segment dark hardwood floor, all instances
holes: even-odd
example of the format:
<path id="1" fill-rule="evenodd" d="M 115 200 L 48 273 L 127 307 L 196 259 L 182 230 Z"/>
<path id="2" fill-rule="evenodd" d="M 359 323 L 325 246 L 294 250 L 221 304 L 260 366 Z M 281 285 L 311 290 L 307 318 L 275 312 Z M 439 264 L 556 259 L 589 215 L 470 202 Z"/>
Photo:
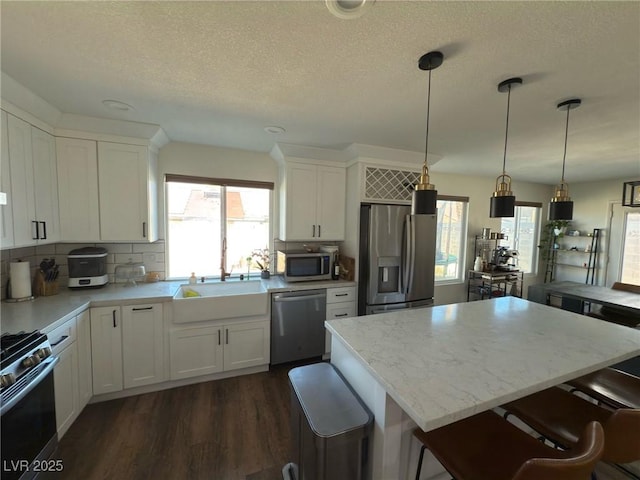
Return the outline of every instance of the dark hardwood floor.
<path id="1" fill-rule="evenodd" d="M 59 455 L 64 464 L 63 479 L 145 479 L 280 480 L 282 467 L 289 461 L 290 443 L 289 419 L 290 405 L 290 392 L 287 373 L 294 365 L 274 367 L 268 372 L 209 382 L 100 403 L 88 405 L 60 442 Z"/>

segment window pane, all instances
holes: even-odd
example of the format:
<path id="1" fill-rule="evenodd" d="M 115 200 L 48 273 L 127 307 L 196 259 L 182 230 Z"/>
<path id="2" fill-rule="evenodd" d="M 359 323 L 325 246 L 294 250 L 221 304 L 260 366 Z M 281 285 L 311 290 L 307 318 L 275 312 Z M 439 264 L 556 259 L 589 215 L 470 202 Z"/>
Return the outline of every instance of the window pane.
<path id="1" fill-rule="evenodd" d="M 623 248 L 621 282 L 631 284 L 640 285 L 640 212 L 630 212 L 626 214 L 625 222 L 624 239 Z"/>
<path id="2" fill-rule="evenodd" d="M 249 269 L 256 272 L 260 269 L 255 262 L 264 263 L 255 257 L 249 264 L 246 259 L 256 250 L 268 249 L 269 243 L 269 219 L 270 191 L 266 189 L 234 187 L 227 187 L 226 199 L 227 255 L 227 263 L 226 270 L 235 273 L 247 273 Z"/>
<path id="3" fill-rule="evenodd" d="M 454 280 L 462 280 L 462 264 L 464 257 L 464 240 L 463 236 L 466 230 L 466 202 L 438 200 L 437 205 L 437 225 L 435 279 L 437 281 Z"/>
<path id="4" fill-rule="evenodd" d="M 167 186 L 167 193 L 168 277 L 173 278 L 189 277 L 193 271 L 198 277 L 205 276 L 219 275 L 220 270 L 221 246 L 221 187 L 198 184 L 178 183 L 169 182 Z"/>
<path id="5" fill-rule="evenodd" d="M 518 251 L 518 269 L 526 273 L 537 273 L 537 242 L 539 215 L 540 208 L 528 206 L 516 206 L 514 218 L 501 218 L 501 232 L 505 234 L 507 239 L 500 242 L 500 245 Z"/>

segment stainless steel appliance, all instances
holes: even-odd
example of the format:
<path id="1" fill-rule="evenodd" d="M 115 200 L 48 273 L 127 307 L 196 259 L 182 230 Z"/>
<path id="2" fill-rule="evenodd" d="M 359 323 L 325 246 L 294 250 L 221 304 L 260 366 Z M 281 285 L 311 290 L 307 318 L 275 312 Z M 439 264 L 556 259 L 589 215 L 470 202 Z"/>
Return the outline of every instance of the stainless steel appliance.
<path id="1" fill-rule="evenodd" d="M 45 461 L 53 456 L 58 444 L 57 435 L 53 370 L 58 360 L 52 353 L 47 337 L 39 332 L 35 331 L 30 333 L 5 334 L 0 337 L 1 351 L 0 371 L 1 455 L 3 480 L 36 478 L 42 470 L 52 471 L 56 469 L 56 463 L 52 464 Z"/>
<path id="2" fill-rule="evenodd" d="M 102 286 L 108 283 L 109 279 L 106 269 L 106 258 L 108 253 L 106 249 L 101 247 L 85 247 L 70 251 L 68 255 L 69 283 L 69 288 L 94 287 Z"/>
<path id="3" fill-rule="evenodd" d="M 326 319 L 326 289 L 307 290 L 272 294 L 271 343 L 271 365 L 322 356 L 325 349 L 325 332 L 324 323 Z"/>
<path id="4" fill-rule="evenodd" d="M 433 305 L 436 234 L 436 215 L 410 215 L 410 206 L 363 204 L 360 211 L 359 315 L 378 313 L 398 309 L 424 307 Z"/>
<path id="5" fill-rule="evenodd" d="M 332 264 L 333 256 L 331 253 L 319 252 L 309 252 L 302 250 L 293 250 L 291 251 L 278 251 L 276 259 L 277 261 L 277 272 L 284 274 L 284 279 L 288 282 L 298 281 L 329 280 L 332 278 Z"/>

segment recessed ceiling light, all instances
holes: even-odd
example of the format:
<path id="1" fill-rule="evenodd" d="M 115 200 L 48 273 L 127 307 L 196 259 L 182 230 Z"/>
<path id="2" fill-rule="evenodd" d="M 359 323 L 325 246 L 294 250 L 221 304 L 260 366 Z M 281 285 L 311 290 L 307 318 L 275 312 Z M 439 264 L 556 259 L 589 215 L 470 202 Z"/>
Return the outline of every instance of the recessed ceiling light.
<path id="1" fill-rule="evenodd" d="M 103 100 L 102 103 L 108 108 L 124 112 L 134 111 L 135 109 L 134 107 L 123 102 L 115 100 Z"/>
<path id="2" fill-rule="evenodd" d="M 329 11 L 335 16 L 342 19 L 350 19 L 357 18 L 363 15 L 366 9 L 376 1 L 374 0 L 324 0 Z"/>
<path id="3" fill-rule="evenodd" d="M 266 126 L 265 128 L 264 126 L 264 131 L 271 134 L 282 134 L 286 132 L 286 131 L 283 127 L 279 126 Z"/>

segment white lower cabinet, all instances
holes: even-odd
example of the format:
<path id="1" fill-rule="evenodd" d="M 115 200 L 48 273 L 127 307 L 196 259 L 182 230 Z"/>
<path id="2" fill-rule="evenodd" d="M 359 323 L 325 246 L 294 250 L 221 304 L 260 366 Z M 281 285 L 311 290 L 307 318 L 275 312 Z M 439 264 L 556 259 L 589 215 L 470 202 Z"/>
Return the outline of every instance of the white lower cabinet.
<path id="1" fill-rule="evenodd" d="M 337 288 L 328 288 L 327 290 L 326 320 L 331 320 L 357 316 L 356 287 L 341 287 Z M 329 355 L 331 350 L 331 336 L 328 330 L 325 330 L 325 356 Z"/>
<path id="2" fill-rule="evenodd" d="M 268 319 L 254 322 L 237 322 L 204 326 L 175 328 L 170 334 L 170 349 L 171 379 L 175 380 L 268 364 L 270 359 L 269 352 L 269 344 L 270 327 Z"/>
<path id="3" fill-rule="evenodd" d="M 91 341 L 90 320 L 90 313 L 88 309 L 76 317 L 77 329 L 78 370 L 79 411 L 85 407 L 93 395 L 92 376 Z"/>
<path id="4" fill-rule="evenodd" d="M 115 392 L 128 388 L 156 383 L 164 381 L 164 353 L 162 304 L 145 304 L 145 305 L 101 307 L 91 309 L 91 339 L 93 394 L 97 395 Z"/>
<path id="5" fill-rule="evenodd" d="M 57 432 L 60 439 L 63 436 L 81 411 L 78 386 L 78 354 L 76 338 L 76 318 L 73 318 L 51 332 L 48 335 L 53 355 L 57 356 L 59 360 L 54 369 L 54 384 Z"/>

